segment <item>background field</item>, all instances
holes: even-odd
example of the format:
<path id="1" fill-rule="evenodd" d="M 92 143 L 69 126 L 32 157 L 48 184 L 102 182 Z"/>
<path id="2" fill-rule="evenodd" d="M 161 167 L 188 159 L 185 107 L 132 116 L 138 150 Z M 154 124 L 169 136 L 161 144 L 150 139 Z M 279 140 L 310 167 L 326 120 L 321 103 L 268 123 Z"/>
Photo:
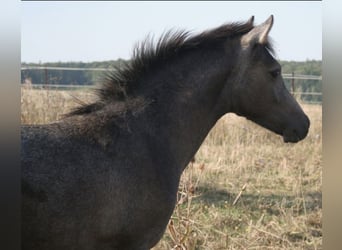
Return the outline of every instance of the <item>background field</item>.
<path id="1" fill-rule="evenodd" d="M 303 108 L 311 120 L 311 127 L 306 139 L 296 144 L 285 144 L 280 137 L 240 117 L 229 114 L 220 119 L 210 133 L 183 175 L 179 189 L 178 203 L 162 241 L 152 250 L 183 249 L 191 250 L 198 249 L 216 250 L 221 249 L 322 249 L 322 107 L 318 105 L 303 105 Z M 39 124 L 51 122 L 60 119 L 61 115 L 77 104 L 77 99 L 91 101 L 92 95 L 86 91 L 69 91 L 35 90 L 28 88 L 22 88 L 21 103 L 21 123 L 26 124 Z"/>

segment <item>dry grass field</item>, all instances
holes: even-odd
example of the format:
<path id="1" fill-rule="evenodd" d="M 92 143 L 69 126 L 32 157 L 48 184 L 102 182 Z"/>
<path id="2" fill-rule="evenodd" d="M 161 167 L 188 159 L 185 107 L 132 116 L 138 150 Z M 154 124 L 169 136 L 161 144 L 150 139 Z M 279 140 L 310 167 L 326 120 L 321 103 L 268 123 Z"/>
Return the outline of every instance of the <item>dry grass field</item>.
<path id="1" fill-rule="evenodd" d="M 285 144 L 280 137 L 240 117 L 229 114 L 220 119 L 210 133 L 183 175 L 179 189 L 178 202 L 163 239 L 152 250 L 181 250 L 261 249 L 322 249 L 322 107 L 318 105 L 301 105 L 311 120 L 310 131 L 306 139 L 296 144 Z M 75 98 L 89 101 L 92 97 L 87 91 L 52 91 L 27 89 L 23 88 L 21 98 L 21 123 L 26 124 L 38 124 L 47 123 L 61 118 L 61 114 L 65 113 L 77 104 Z"/>

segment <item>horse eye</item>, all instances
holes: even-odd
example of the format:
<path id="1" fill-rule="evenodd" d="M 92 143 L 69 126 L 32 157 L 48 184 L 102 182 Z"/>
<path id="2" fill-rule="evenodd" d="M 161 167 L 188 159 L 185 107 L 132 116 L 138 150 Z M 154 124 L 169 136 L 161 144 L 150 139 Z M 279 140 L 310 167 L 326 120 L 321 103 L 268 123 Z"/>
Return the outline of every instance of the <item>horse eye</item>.
<path id="1" fill-rule="evenodd" d="M 276 70 L 274 70 L 270 72 L 271 76 L 274 78 L 278 77 L 281 73 L 282 72 L 278 69 Z"/>

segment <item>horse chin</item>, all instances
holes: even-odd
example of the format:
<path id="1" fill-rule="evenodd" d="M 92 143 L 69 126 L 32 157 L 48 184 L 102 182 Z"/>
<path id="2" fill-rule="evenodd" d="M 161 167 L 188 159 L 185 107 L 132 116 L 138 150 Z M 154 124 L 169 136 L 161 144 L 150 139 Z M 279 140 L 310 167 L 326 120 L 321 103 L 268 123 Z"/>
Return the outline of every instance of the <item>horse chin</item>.
<path id="1" fill-rule="evenodd" d="M 296 143 L 303 139 L 304 138 L 300 138 L 300 136 L 294 131 L 289 131 L 285 130 L 283 133 L 283 141 L 286 143 Z"/>
<path id="2" fill-rule="evenodd" d="M 297 135 L 293 135 L 291 136 L 287 135 L 283 135 L 283 141 L 286 143 L 296 143 L 301 140 Z"/>

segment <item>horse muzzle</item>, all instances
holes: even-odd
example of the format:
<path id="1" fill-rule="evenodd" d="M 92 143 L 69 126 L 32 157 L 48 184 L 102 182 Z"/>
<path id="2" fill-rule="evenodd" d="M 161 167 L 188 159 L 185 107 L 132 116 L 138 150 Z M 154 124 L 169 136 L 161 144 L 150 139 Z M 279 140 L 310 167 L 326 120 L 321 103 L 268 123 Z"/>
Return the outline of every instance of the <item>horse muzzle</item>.
<path id="1" fill-rule="evenodd" d="M 308 117 L 305 115 L 304 114 L 303 118 L 296 121 L 292 123 L 287 127 L 284 129 L 283 134 L 282 132 L 284 142 L 287 143 L 289 142 L 294 143 L 298 142 L 306 137 L 308 133 L 310 125 L 310 121 Z"/>

